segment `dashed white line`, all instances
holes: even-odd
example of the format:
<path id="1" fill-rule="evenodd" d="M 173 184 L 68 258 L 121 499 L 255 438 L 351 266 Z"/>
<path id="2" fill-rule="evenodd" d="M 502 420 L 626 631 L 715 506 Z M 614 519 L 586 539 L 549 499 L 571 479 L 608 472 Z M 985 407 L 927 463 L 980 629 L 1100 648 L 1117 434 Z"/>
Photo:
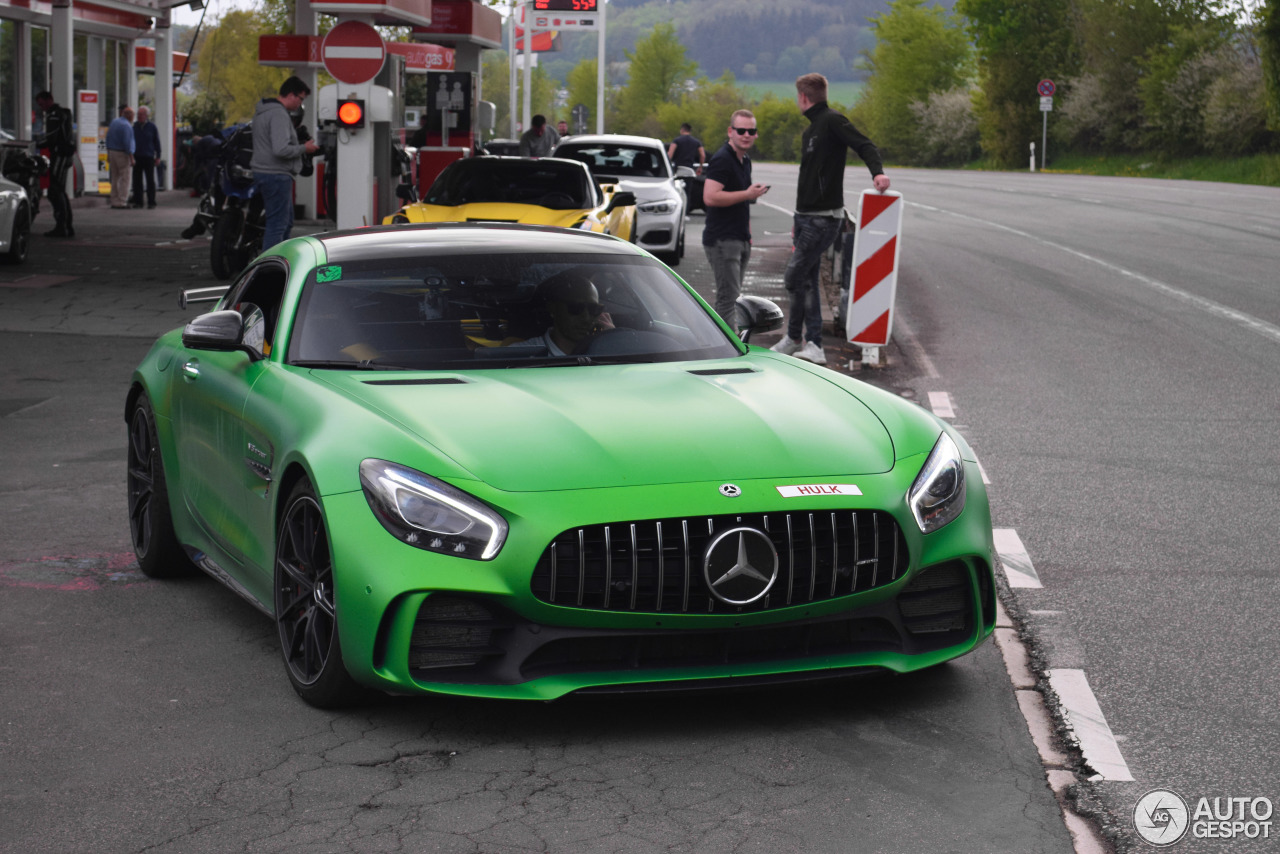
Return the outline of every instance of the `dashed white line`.
<path id="1" fill-rule="evenodd" d="M 1047 673 L 1053 691 L 1058 696 L 1064 717 L 1079 746 L 1085 760 L 1101 779 L 1113 781 L 1134 781 L 1133 777 L 1119 749 L 1118 745 L 1083 671 L 1074 669 L 1049 669 Z"/>
<path id="2" fill-rule="evenodd" d="M 949 393 L 945 392 L 928 392 L 929 405 L 934 414 L 941 418 L 946 418 L 951 419 L 955 417 L 952 401 Z"/>
<path id="3" fill-rule="evenodd" d="M 1015 530 L 1011 528 L 993 528 L 993 537 L 995 546 L 1008 582 L 1011 588 L 1042 588 L 1043 586 L 1033 565 L 1025 546 Z"/>

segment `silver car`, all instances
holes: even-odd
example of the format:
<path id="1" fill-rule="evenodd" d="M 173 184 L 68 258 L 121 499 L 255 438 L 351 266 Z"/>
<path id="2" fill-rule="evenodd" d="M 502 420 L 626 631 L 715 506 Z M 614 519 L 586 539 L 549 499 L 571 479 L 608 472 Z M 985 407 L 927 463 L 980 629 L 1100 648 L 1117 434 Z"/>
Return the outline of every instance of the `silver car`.
<path id="1" fill-rule="evenodd" d="M 694 173 L 683 166 L 679 173 L 669 161 L 664 143 L 658 139 L 638 136 L 604 134 L 600 135 L 576 135 L 562 141 L 556 148 L 553 156 L 584 162 L 599 183 L 620 183 L 620 189 L 631 190 L 637 196 L 636 243 L 671 266 L 678 265 L 685 251 L 685 221 L 687 202 L 684 186 L 676 177 L 692 177 Z"/>
<path id="2" fill-rule="evenodd" d="M 34 212 L 26 191 L 20 184 L 0 176 L 0 260 L 15 264 L 22 263 L 26 260 L 29 246 L 31 229 Z M 10 152 L 0 150 L 0 159 Z M 4 165 L 0 163 L 0 171 Z"/>

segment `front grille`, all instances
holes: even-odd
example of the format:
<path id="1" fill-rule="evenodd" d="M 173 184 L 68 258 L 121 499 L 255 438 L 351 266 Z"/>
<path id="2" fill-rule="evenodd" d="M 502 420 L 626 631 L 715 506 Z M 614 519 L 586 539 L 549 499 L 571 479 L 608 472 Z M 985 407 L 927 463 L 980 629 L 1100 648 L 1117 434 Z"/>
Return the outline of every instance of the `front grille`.
<path id="1" fill-rule="evenodd" d="M 615 523 L 567 530 L 556 537 L 539 558 L 530 587 L 536 599 L 555 605 L 610 611 L 649 613 L 733 613 L 766 610 L 832 599 L 881 587 L 905 574 L 909 560 L 905 539 L 893 517 L 879 510 L 837 511 L 734 515 Z M 707 547 L 718 532 L 746 526 L 766 533 L 780 559 L 778 578 L 767 597 L 741 607 L 724 604 L 711 595 L 702 570 Z"/>

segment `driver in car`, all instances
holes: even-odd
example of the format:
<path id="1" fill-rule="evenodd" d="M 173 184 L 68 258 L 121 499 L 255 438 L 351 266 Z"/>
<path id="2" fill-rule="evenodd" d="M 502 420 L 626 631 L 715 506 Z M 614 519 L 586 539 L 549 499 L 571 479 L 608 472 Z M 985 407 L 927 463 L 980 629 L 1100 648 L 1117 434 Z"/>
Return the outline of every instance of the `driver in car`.
<path id="1" fill-rule="evenodd" d="M 546 346 L 551 356 L 569 355 L 594 335 L 615 328 L 611 318 L 600 301 L 597 289 L 588 277 L 581 273 L 570 271 L 553 276 L 538 287 L 552 317 L 552 325 L 545 333 L 522 342 L 523 346 Z"/>

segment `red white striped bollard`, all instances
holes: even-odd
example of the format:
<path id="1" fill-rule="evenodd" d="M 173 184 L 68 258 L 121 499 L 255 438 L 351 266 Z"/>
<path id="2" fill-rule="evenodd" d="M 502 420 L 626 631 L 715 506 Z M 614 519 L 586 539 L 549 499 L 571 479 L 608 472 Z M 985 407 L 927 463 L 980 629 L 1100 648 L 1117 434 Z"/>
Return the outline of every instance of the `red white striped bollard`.
<path id="1" fill-rule="evenodd" d="M 853 278 L 849 291 L 845 328 L 848 342 L 863 347 L 863 364 L 878 364 L 880 348 L 888 344 L 892 333 L 903 205 L 900 192 L 892 191 L 882 192 L 868 189 L 860 194 L 854 247 Z"/>

